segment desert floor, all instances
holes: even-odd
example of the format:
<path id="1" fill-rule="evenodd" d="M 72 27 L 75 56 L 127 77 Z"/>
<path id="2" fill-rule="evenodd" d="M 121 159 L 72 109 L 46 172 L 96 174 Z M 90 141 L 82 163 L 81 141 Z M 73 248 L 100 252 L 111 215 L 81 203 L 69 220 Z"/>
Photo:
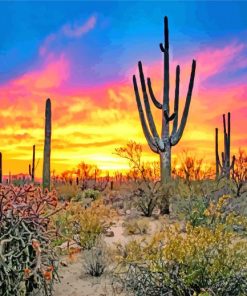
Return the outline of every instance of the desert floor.
<path id="1" fill-rule="evenodd" d="M 126 295 L 121 288 L 114 284 L 114 289 L 112 283 L 112 279 L 109 273 L 104 274 L 100 277 L 96 278 L 85 274 L 83 270 L 83 251 L 78 254 L 77 253 L 73 259 L 66 257 L 63 258 L 67 265 L 68 266 L 61 266 L 59 271 L 60 279 L 60 283 L 57 283 L 55 287 L 55 296 L 113 296 L 118 295 L 122 296 Z M 124 229 L 122 225 L 124 219 L 120 218 L 115 223 L 111 228 L 114 233 L 114 237 L 105 237 L 105 241 L 109 247 L 114 247 L 115 243 L 121 242 L 123 244 L 138 237 L 139 238 L 143 237 L 139 235 L 124 235 Z M 150 221 L 150 230 L 149 235 L 159 229 L 165 221 L 155 220 Z"/>

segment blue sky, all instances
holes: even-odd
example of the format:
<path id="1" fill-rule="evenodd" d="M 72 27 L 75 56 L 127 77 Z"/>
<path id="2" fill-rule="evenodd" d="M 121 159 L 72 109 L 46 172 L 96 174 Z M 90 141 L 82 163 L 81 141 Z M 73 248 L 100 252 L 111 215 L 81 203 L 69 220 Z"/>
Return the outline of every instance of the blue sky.
<path id="1" fill-rule="evenodd" d="M 49 34 L 59 32 L 60 28 L 66 24 L 76 25 L 85 22 L 90 16 L 95 15 L 97 19 L 97 25 L 92 32 L 77 40 L 61 36 L 52 45 L 52 50 L 57 53 L 65 50 L 76 58 L 75 77 L 74 82 L 89 84 L 96 82 L 101 83 L 111 80 L 123 78 L 123 73 L 140 59 L 148 62 L 160 58 L 161 54 L 158 47 L 158 42 L 162 41 L 163 32 L 162 21 L 164 15 L 169 16 L 170 38 L 172 54 L 177 57 L 191 55 L 196 51 L 206 45 L 215 44 L 226 45 L 227 41 L 246 39 L 247 35 L 247 2 L 227 1 L 209 1 L 205 2 L 199 1 L 194 2 L 184 1 L 179 2 L 171 1 L 144 1 L 112 1 L 108 2 L 102 1 L 98 2 L 94 1 L 59 2 L 43 1 L 44 2 L 30 1 L 25 2 L 20 1 L 16 2 L 0 2 L 0 34 L 1 38 L 0 51 L 0 75 L 1 83 L 26 72 L 41 63 L 43 59 L 39 57 L 38 50 L 41 44 Z"/>

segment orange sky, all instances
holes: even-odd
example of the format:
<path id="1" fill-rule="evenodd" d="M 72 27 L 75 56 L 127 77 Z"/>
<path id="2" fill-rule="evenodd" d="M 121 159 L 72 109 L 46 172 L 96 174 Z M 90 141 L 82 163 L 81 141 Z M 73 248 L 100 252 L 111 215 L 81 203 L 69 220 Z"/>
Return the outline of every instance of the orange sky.
<path id="1" fill-rule="evenodd" d="M 32 151 L 32 145 L 36 144 L 36 157 L 40 160 L 37 170 L 37 175 L 41 177 L 43 148 L 45 99 L 50 96 L 52 103 L 52 167 L 57 173 L 75 167 L 80 162 L 96 163 L 102 170 L 122 170 L 128 167 L 128 163 L 113 154 L 115 148 L 125 144 L 130 140 L 135 140 L 145 146 L 145 160 L 157 160 L 157 156 L 150 152 L 142 132 L 132 86 L 132 74 L 137 74 L 137 64 L 124 73 L 122 80 L 105 83 L 96 87 L 74 86 L 69 84 L 72 74 L 72 59 L 65 51 L 56 55 L 45 50 L 47 40 L 40 45 L 39 54 L 42 58 L 42 63 L 20 75 L 1 84 L 0 89 L 0 150 L 3 154 L 3 173 L 7 175 L 10 170 L 12 174 L 23 172 L 28 172 L 28 165 L 31 161 Z M 178 60 L 172 56 L 171 69 L 171 83 L 170 99 L 173 104 L 175 66 L 179 63 L 181 67 L 181 91 L 180 116 L 183 109 L 185 95 L 188 87 L 190 68 L 192 57 L 197 60 L 196 76 L 188 122 L 183 137 L 177 146 L 173 148 L 174 156 L 179 158 L 179 153 L 183 150 L 188 150 L 200 157 L 204 157 L 207 162 L 214 162 L 214 127 L 220 127 L 220 144 L 222 144 L 222 114 L 231 111 L 232 115 L 232 152 L 236 153 L 239 147 L 246 148 L 247 144 L 247 102 L 246 98 L 247 90 L 246 80 L 241 79 L 226 83 L 207 83 L 215 76 L 229 70 L 239 70 L 247 66 L 247 59 L 238 59 L 247 44 L 233 40 L 223 45 L 206 46 Z M 147 62 L 143 60 L 145 77 L 151 77 L 154 90 L 157 98 L 161 98 L 163 81 L 162 76 L 162 59 Z M 161 120 L 159 112 L 155 111 L 155 120 L 158 127 Z M 109 65 L 113 70 L 115 65 Z"/>

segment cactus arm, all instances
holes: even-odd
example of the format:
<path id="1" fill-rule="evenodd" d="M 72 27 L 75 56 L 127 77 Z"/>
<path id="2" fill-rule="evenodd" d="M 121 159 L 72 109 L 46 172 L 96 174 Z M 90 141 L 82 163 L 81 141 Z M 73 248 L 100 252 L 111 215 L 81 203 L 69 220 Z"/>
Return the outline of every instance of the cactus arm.
<path id="1" fill-rule="evenodd" d="M 223 152 L 221 153 L 222 159 L 222 168 L 226 167 L 225 166 L 225 153 Z"/>
<path id="2" fill-rule="evenodd" d="M 235 155 L 233 155 L 231 164 L 230 169 L 231 170 L 235 171 L 234 170 L 234 166 L 236 158 Z"/>
<path id="3" fill-rule="evenodd" d="M 135 75 L 133 75 L 133 81 L 134 89 L 136 100 L 138 110 L 141 123 L 143 131 L 144 134 L 150 148 L 153 152 L 158 153 L 158 150 L 156 146 L 155 145 L 148 128 L 147 125 L 141 102 L 139 93 L 137 84 Z"/>
<path id="4" fill-rule="evenodd" d="M 177 65 L 176 70 L 176 74 L 175 93 L 174 108 L 174 112 L 176 116 L 175 117 L 173 123 L 172 136 L 175 135 L 176 131 L 177 131 L 178 121 L 179 102 L 179 93 L 180 75 L 180 67 L 181 66 Z"/>
<path id="5" fill-rule="evenodd" d="M 154 93 L 153 92 L 151 81 L 151 79 L 149 78 L 147 78 L 147 83 L 149 91 L 150 96 L 154 104 L 158 109 L 162 109 L 162 104 L 159 102 L 158 101 L 155 97 Z"/>
<path id="6" fill-rule="evenodd" d="M 187 94 L 186 101 L 182 117 L 179 129 L 173 137 L 171 137 L 171 145 L 173 146 L 177 144 L 181 138 L 186 124 L 189 111 L 190 104 L 191 100 L 194 82 L 195 73 L 196 67 L 196 61 L 194 60 L 193 59 L 192 66 L 190 80 Z"/>
<path id="7" fill-rule="evenodd" d="M 228 138 L 226 130 L 226 121 L 225 114 L 223 114 L 223 119 L 224 135 L 224 150 L 225 158 L 225 162 L 227 162 L 228 158 Z"/>
<path id="8" fill-rule="evenodd" d="M 143 97 L 146 113 L 150 128 L 152 134 L 156 144 L 157 144 L 160 150 L 164 150 L 164 144 L 159 137 L 153 118 L 151 110 L 147 93 L 146 88 L 145 80 L 142 67 L 142 64 L 139 60 L 138 65 L 140 78 L 143 95 Z"/>
<path id="9" fill-rule="evenodd" d="M 168 114 L 167 110 L 164 110 L 163 114 L 164 112 L 164 116 L 167 124 L 170 120 L 171 122 L 176 116 L 176 115 L 174 112 L 170 117 Z"/>

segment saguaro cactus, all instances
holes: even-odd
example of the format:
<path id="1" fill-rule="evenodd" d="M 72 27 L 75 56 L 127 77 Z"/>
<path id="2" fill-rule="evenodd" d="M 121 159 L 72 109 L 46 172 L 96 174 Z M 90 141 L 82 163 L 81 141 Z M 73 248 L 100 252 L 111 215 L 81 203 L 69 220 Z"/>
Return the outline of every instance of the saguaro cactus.
<path id="1" fill-rule="evenodd" d="M 191 100 L 196 67 L 196 61 L 193 60 L 188 90 L 184 109 L 180 125 L 178 126 L 179 95 L 180 73 L 180 66 L 176 66 L 176 83 L 175 90 L 174 113 L 170 115 L 169 96 L 169 86 L 170 82 L 169 63 L 169 42 L 168 19 L 166 16 L 164 19 L 164 40 L 165 44 L 160 43 L 160 48 L 164 56 L 164 73 L 163 96 L 163 103 L 161 104 L 156 98 L 153 91 L 150 78 L 147 78 L 147 84 L 150 97 L 156 108 L 162 110 L 162 125 L 161 138 L 158 134 L 153 118 L 150 106 L 149 99 L 146 87 L 146 84 L 141 61 L 138 62 L 139 72 L 144 104 L 145 107 L 146 119 L 144 114 L 135 75 L 133 77 L 133 82 L 136 100 L 143 131 L 149 146 L 152 151 L 160 155 L 160 165 L 161 181 L 163 184 L 170 180 L 171 174 L 171 147 L 176 145 L 181 138 L 186 124 Z M 173 126 L 171 134 L 170 132 L 170 122 L 173 121 Z"/>
<path id="2" fill-rule="evenodd" d="M 2 182 L 2 154 L 0 151 L 0 185 Z"/>
<path id="3" fill-rule="evenodd" d="M 45 120 L 45 133 L 44 148 L 43 167 L 43 190 L 47 189 L 50 190 L 50 163 L 51 145 L 51 128 L 52 130 L 51 121 L 51 115 L 52 117 L 51 108 L 51 100 L 48 98 L 46 101 Z"/>
<path id="4" fill-rule="evenodd" d="M 231 117 L 230 112 L 228 112 L 227 125 L 227 131 L 226 128 L 226 121 L 225 114 L 223 114 L 223 118 L 224 138 L 224 152 L 221 153 L 222 160 L 221 162 L 219 157 L 218 140 L 218 128 L 215 129 L 215 147 L 216 167 L 216 178 L 220 177 L 218 176 L 230 178 L 230 171 L 234 168 L 235 156 L 232 157 L 232 161 L 230 163 L 230 145 L 231 125 Z"/>
<path id="5" fill-rule="evenodd" d="M 33 153 L 32 160 L 32 164 L 33 165 L 29 164 L 29 174 L 31 178 L 32 182 L 34 182 L 35 178 L 35 145 L 33 145 Z"/>

